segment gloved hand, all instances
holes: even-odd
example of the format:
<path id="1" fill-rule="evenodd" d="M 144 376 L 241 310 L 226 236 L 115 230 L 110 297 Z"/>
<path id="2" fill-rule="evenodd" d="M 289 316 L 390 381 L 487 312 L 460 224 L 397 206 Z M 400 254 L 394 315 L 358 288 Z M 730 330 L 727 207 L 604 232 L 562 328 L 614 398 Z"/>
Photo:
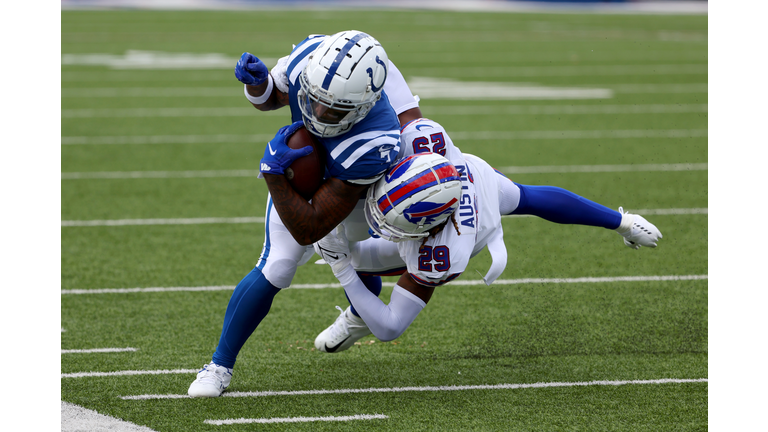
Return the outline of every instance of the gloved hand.
<path id="1" fill-rule="evenodd" d="M 237 63 L 235 69 L 235 77 L 241 82 L 245 84 L 255 86 L 265 82 L 268 78 L 269 72 L 265 64 L 259 59 L 251 54 L 246 52 L 241 57 Z"/>
<path id="2" fill-rule="evenodd" d="M 291 165 L 298 158 L 311 154 L 313 150 L 312 146 L 306 146 L 300 149 L 291 149 L 287 144 L 288 138 L 300 128 L 303 126 L 303 121 L 297 121 L 290 125 L 280 128 L 274 138 L 268 144 L 260 164 L 260 172 L 267 174 L 283 174 L 285 169 Z"/>
<path id="3" fill-rule="evenodd" d="M 343 225 L 339 225 L 327 235 L 313 245 L 315 250 L 332 268 L 334 275 L 339 275 L 351 264 L 351 258 L 349 245 Z"/>
<path id="4" fill-rule="evenodd" d="M 624 242 L 629 248 L 638 249 L 642 246 L 654 248 L 657 247 L 657 241 L 663 237 L 658 228 L 639 215 L 624 212 L 623 208 L 619 206 L 619 211 L 622 215 L 622 221 L 619 227 L 615 230 L 624 237 Z"/>

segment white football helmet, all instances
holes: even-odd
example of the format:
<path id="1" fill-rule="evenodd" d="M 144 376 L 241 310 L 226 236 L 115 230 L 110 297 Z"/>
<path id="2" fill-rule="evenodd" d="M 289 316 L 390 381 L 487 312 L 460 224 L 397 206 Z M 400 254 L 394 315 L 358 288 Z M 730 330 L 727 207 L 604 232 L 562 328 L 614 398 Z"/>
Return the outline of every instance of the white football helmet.
<path id="1" fill-rule="evenodd" d="M 387 174 L 369 188 L 365 205 L 365 215 L 370 228 L 380 237 L 396 242 L 423 238 L 428 236 L 430 230 L 446 221 L 458 208 L 462 189 L 460 175 L 454 166 L 445 158 L 435 153 L 419 153 L 396 162 Z"/>
<path id="2" fill-rule="evenodd" d="M 386 53 L 378 41 L 365 33 L 351 30 L 338 33 L 328 37 L 310 54 L 308 62 L 300 75 L 300 89 L 298 93 L 298 102 L 307 130 L 320 137 L 332 137 L 345 133 L 365 117 L 381 96 L 381 92 L 387 77 L 389 61 Z"/>

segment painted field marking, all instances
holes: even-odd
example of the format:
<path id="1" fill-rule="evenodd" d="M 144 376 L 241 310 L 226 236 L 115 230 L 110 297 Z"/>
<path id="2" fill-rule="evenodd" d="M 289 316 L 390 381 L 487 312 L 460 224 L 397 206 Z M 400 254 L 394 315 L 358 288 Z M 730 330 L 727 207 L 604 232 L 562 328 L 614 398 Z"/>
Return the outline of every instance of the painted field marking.
<path id="1" fill-rule="evenodd" d="M 152 429 L 109 416 L 104 415 L 92 410 L 65 401 L 61 401 L 61 432 L 107 431 L 116 432 L 156 432 Z"/>
<path id="2" fill-rule="evenodd" d="M 695 171 L 708 170 L 708 163 L 681 163 L 679 164 L 634 164 L 612 165 L 578 165 L 556 166 L 552 165 L 546 166 L 521 166 L 499 167 L 498 170 L 504 173 L 515 174 L 565 173 L 587 173 L 606 172 L 665 171 Z"/>
<path id="3" fill-rule="evenodd" d="M 506 390 L 536 388 L 552 388 L 598 386 L 645 385 L 696 383 L 707 383 L 709 378 L 699 378 L 697 379 L 666 379 L 644 380 L 610 381 L 604 380 L 584 382 L 542 382 L 526 384 L 513 384 L 445 386 L 402 387 L 382 388 L 348 389 L 281 391 L 237 392 L 224 392 L 221 397 L 259 397 L 282 396 L 322 395 L 335 394 L 386 393 L 415 392 L 433 392 L 479 390 Z M 119 398 L 126 400 L 181 399 L 190 397 L 185 394 L 167 394 L 163 395 L 153 394 L 123 396 Z"/>
<path id="4" fill-rule="evenodd" d="M 571 76 L 646 76 L 669 75 L 708 75 L 708 64 L 646 64 L 644 65 L 599 65 L 565 66 L 561 65 L 553 66 L 517 66 L 507 67 L 503 66 L 493 67 L 451 67 L 452 72 L 466 78 L 477 77 L 502 77 L 506 78 L 513 77 Z M 426 67 L 408 69 L 412 74 L 432 75 L 438 69 Z M 410 88 L 413 78 L 409 82 Z"/>
<path id="5" fill-rule="evenodd" d="M 75 378 L 98 377 L 130 376 L 143 375 L 181 374 L 187 374 L 198 373 L 200 369 L 175 369 L 173 370 L 131 370 L 107 372 L 88 372 L 66 373 L 61 373 L 61 378 Z"/>
<path id="6" fill-rule="evenodd" d="M 637 164 L 605 165 L 521 166 L 500 167 L 496 168 L 503 173 L 516 174 L 566 173 L 630 172 L 644 171 L 648 172 L 659 171 L 695 171 L 708 170 L 708 163 L 681 163 L 677 164 Z M 258 170 L 203 170 L 199 171 L 115 171 L 93 172 L 61 172 L 61 180 L 104 179 L 128 179 L 151 178 L 218 178 L 241 177 L 256 177 L 260 174 Z"/>
<path id="7" fill-rule="evenodd" d="M 240 108 L 236 107 L 230 108 L 129 108 L 111 109 L 107 108 L 103 109 L 66 109 L 61 111 L 62 118 L 142 118 L 151 117 L 155 118 L 166 117 L 248 117 L 256 115 L 253 108 L 244 107 Z M 258 112 L 258 116 L 286 116 L 286 113 L 278 111 Z"/>
<path id="8" fill-rule="evenodd" d="M 61 221 L 61 227 L 83 227 L 106 226 L 128 226 L 151 225 L 184 225 L 207 224 L 232 224 L 265 223 L 265 217 L 242 217 L 222 218 L 163 218 L 141 219 L 86 220 L 69 220 Z M 627 210 L 642 215 L 685 215 L 708 214 L 708 208 L 670 208 L 666 209 L 651 209 Z M 529 217 L 536 217 L 528 215 L 504 215 L 502 219 L 510 218 Z"/>
<path id="9" fill-rule="evenodd" d="M 618 114 L 652 114 L 675 113 L 708 113 L 708 104 L 640 104 L 638 105 L 554 105 L 532 106 L 518 105 L 496 106 L 455 106 L 425 107 L 424 111 L 428 111 L 429 115 L 481 115 L 485 116 L 505 114 L 514 115 L 569 115 Z"/>
<path id="10" fill-rule="evenodd" d="M 214 425 L 250 424 L 255 423 L 263 424 L 272 423 L 296 423 L 305 422 L 328 421 L 350 421 L 361 420 L 384 419 L 388 419 L 388 416 L 381 414 L 375 414 L 371 415 L 363 414 L 347 416 L 302 417 L 272 418 L 246 418 L 219 420 L 205 420 L 204 423 Z"/>
<path id="11" fill-rule="evenodd" d="M 62 349 L 60 354 L 67 354 L 90 353 L 104 353 L 127 352 L 134 352 L 138 350 L 135 348 L 128 347 L 124 348 L 107 348 L 85 349 L 70 349 L 66 350 Z"/>
<path id="12" fill-rule="evenodd" d="M 580 92 L 585 95 L 594 96 L 610 95 L 611 91 L 621 93 L 708 93 L 708 83 L 672 84 L 607 84 L 581 85 L 577 87 L 565 88 L 548 87 L 519 83 L 500 83 L 480 82 L 470 83 L 462 81 L 452 81 L 453 85 L 448 87 L 447 91 L 451 91 L 468 84 L 481 85 L 498 90 L 499 86 L 506 86 L 511 89 L 538 89 L 542 96 L 556 95 L 555 91 L 559 90 L 566 96 L 575 96 Z M 61 98 L 78 98 L 155 97 L 196 97 L 232 97 L 243 98 L 242 92 L 238 86 L 227 86 L 225 87 L 168 87 L 164 88 L 150 87 L 135 87 L 65 88 L 61 89 Z M 421 99 L 429 99 L 434 90 L 425 93 L 419 88 L 411 89 L 413 93 L 417 93 Z M 620 107 L 631 106 L 642 107 L 647 105 L 609 105 Z M 494 94 L 490 93 L 488 98 L 497 99 Z M 436 108 L 429 108 L 430 114 Z M 445 86 L 444 82 L 439 82 L 440 86 Z M 676 106 L 671 104 L 662 106 Z M 586 107 L 591 105 L 580 105 Z"/>
<path id="13" fill-rule="evenodd" d="M 693 129 L 691 130 L 604 130 L 582 131 L 479 131 L 471 132 L 461 131 L 451 132 L 451 137 L 456 139 L 479 140 L 522 140 L 545 139 L 591 139 L 614 138 L 695 138 L 707 136 L 707 129 Z M 232 143 L 267 143 L 273 135 L 235 135 L 219 134 L 217 135 L 168 135 L 134 136 L 76 136 L 62 137 L 61 145 L 112 145 L 167 144 L 209 144 Z M 444 114 L 457 114 L 466 108 L 445 107 Z"/>
<path id="14" fill-rule="evenodd" d="M 272 139 L 274 135 L 242 135 L 219 134 L 215 135 L 163 135 L 141 136 L 80 136 L 62 137 L 62 145 L 113 145 L 136 144 L 197 144 L 242 143 L 265 143 Z"/>
<path id="15" fill-rule="evenodd" d="M 182 53 L 135 50 L 128 50 L 122 55 L 94 53 L 90 54 L 62 54 L 61 59 L 62 66 L 76 65 L 105 66 L 118 70 L 131 69 L 165 70 L 170 69 L 198 70 L 203 69 L 230 69 L 237 59 L 218 53 Z M 262 60 L 271 67 L 277 62 L 275 58 L 266 58 Z"/>
<path id="16" fill-rule="evenodd" d="M 123 172 L 117 171 L 95 172 L 65 172 L 61 173 L 61 180 L 98 179 L 127 179 L 150 178 L 210 178 L 233 177 L 257 177 L 260 170 L 202 170 L 200 171 L 135 171 Z"/>
<path id="17" fill-rule="evenodd" d="M 642 282 L 650 281 L 657 282 L 695 280 L 707 280 L 709 275 L 659 275 L 655 276 L 632 276 L 561 278 L 533 278 L 498 280 L 493 285 L 544 284 L 580 283 Z M 229 285 L 221 286 L 179 287 L 124 288 L 84 289 L 61 289 L 61 295 L 111 294 L 149 293 L 182 291 L 187 292 L 212 291 L 229 291 L 234 290 L 235 286 Z M 317 289 L 342 288 L 341 284 L 337 283 L 327 284 L 299 284 L 291 285 L 288 289 Z M 486 284 L 481 280 L 456 280 L 445 284 L 449 286 L 475 286 Z M 393 287 L 395 282 L 383 282 L 383 286 Z"/>
<path id="18" fill-rule="evenodd" d="M 102 220 L 62 221 L 61 226 L 66 227 L 110 226 L 124 226 L 147 225 L 180 225 L 203 224 L 233 224 L 256 223 L 265 223 L 265 217 L 235 217 L 233 218 L 188 218 L 150 219 L 132 219 Z"/>

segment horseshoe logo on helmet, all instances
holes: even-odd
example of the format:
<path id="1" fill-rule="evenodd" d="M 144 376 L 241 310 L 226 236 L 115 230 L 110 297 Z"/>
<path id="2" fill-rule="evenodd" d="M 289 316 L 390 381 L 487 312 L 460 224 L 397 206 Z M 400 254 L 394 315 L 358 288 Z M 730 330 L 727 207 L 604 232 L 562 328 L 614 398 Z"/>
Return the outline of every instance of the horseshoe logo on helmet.
<path id="1" fill-rule="evenodd" d="M 386 81 L 387 75 L 387 67 L 384 62 L 380 59 L 377 55 L 375 61 L 380 65 L 381 65 L 384 70 L 384 78 L 381 85 L 377 87 L 373 81 L 373 72 L 372 68 L 368 67 L 366 71 L 370 78 L 371 83 L 371 87 L 374 92 L 378 92 L 383 86 Z"/>

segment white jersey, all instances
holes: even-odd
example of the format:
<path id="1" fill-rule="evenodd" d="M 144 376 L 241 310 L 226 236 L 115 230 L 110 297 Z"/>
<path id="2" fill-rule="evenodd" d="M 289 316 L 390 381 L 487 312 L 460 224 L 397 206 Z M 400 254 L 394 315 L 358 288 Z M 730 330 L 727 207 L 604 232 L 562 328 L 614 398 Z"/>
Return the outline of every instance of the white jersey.
<path id="1" fill-rule="evenodd" d="M 445 130 L 439 123 L 426 119 L 417 119 L 404 126 L 401 131 L 401 144 L 398 159 L 419 153 L 430 152 L 437 153 L 445 157 L 454 165 L 461 176 L 462 190 L 460 205 L 453 218 L 438 234 L 423 241 L 405 241 L 397 243 L 398 252 L 409 273 L 417 283 L 429 286 L 438 286 L 454 279 L 464 272 L 470 259 L 488 245 L 494 263 L 484 279 L 488 285 L 500 275 L 506 264 L 506 249 L 504 245 L 499 209 L 498 182 L 505 179 L 484 161 L 476 156 L 464 154 L 455 146 Z"/>

